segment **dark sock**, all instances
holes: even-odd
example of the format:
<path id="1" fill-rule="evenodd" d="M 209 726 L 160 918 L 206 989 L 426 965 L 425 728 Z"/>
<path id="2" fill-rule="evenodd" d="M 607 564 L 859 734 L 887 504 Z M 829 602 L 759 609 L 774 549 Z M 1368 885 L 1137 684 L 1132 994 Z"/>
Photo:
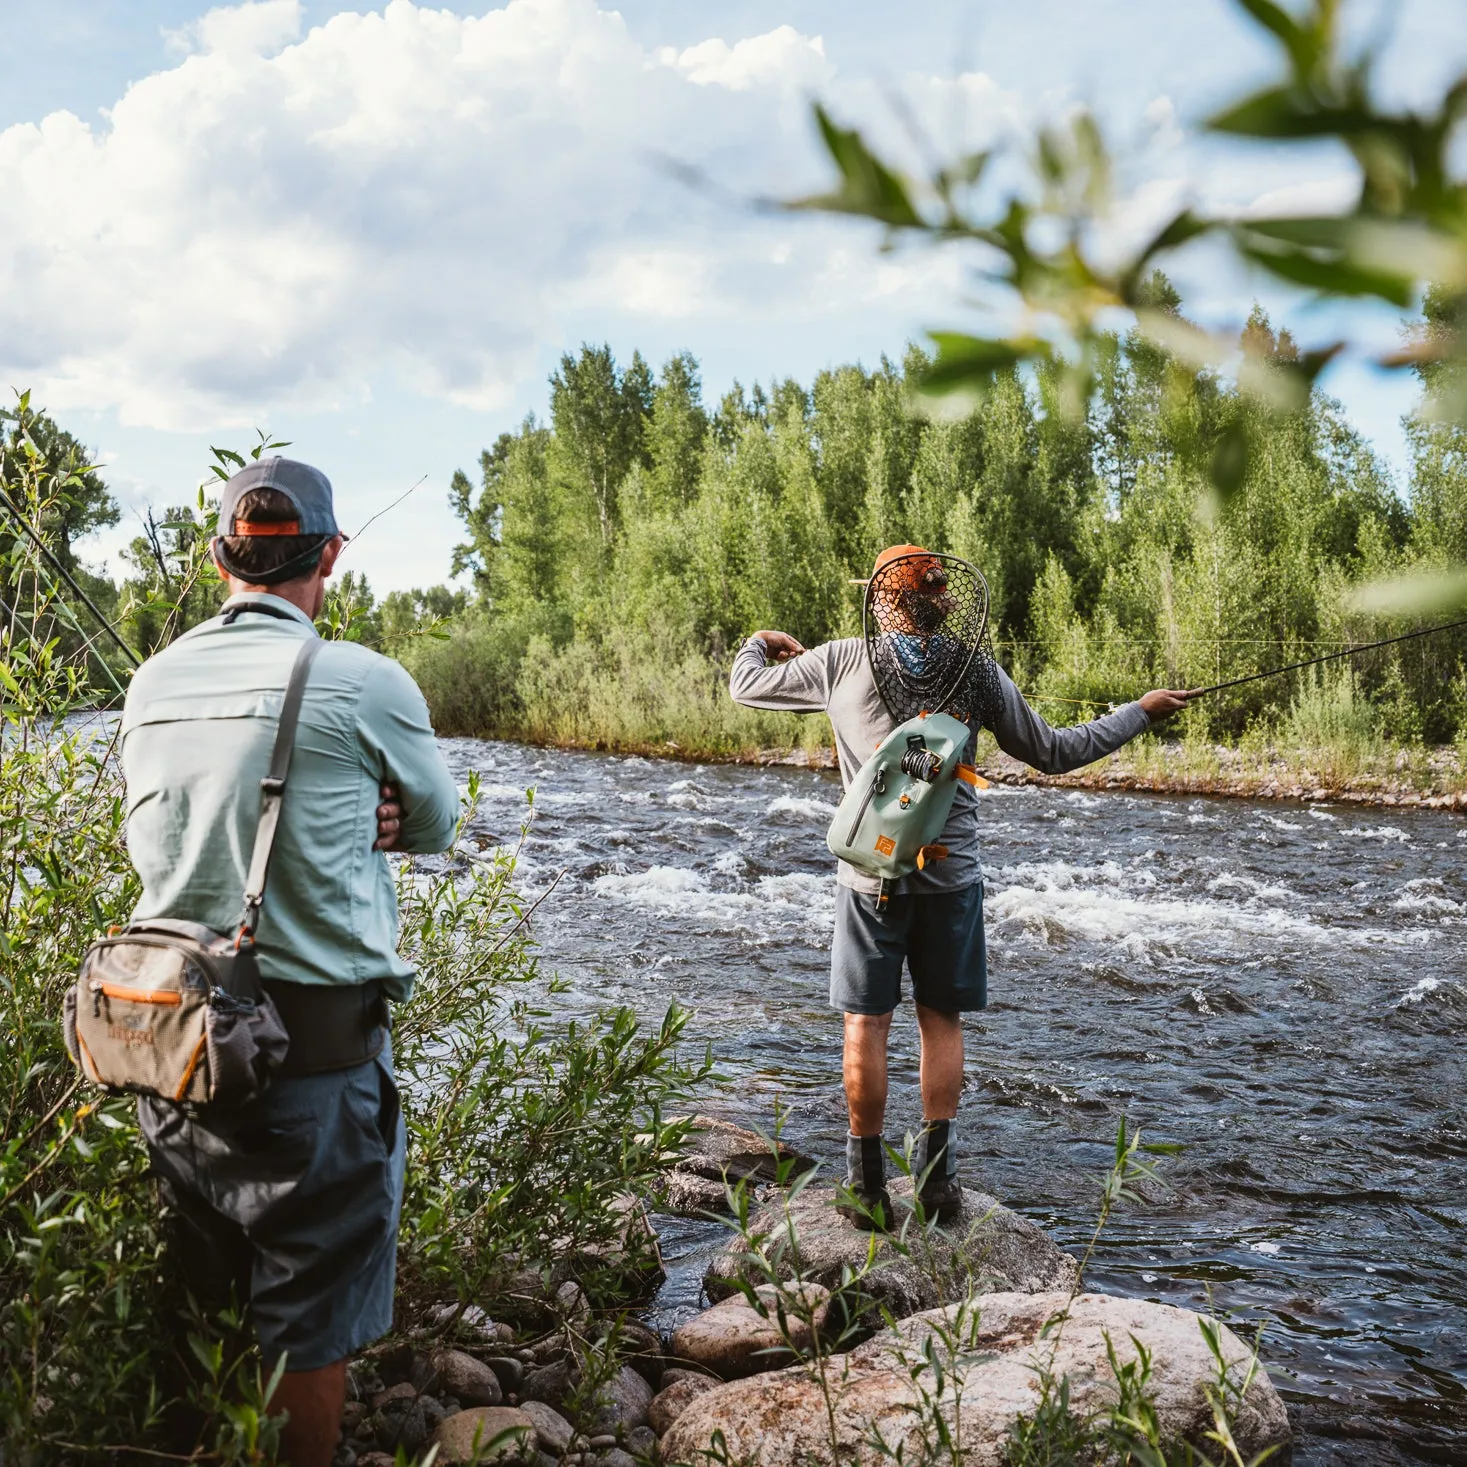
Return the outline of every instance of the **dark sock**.
<path id="1" fill-rule="evenodd" d="M 884 1150 L 881 1134 L 860 1137 L 848 1134 L 847 1141 L 847 1185 L 853 1191 L 861 1193 L 874 1193 L 880 1191 L 884 1182 Z"/>
<path id="2" fill-rule="evenodd" d="M 957 1173 L 955 1119 L 925 1120 L 918 1138 L 913 1160 L 913 1171 L 919 1179 L 935 1161 L 931 1175 L 933 1181 L 955 1177 Z"/>

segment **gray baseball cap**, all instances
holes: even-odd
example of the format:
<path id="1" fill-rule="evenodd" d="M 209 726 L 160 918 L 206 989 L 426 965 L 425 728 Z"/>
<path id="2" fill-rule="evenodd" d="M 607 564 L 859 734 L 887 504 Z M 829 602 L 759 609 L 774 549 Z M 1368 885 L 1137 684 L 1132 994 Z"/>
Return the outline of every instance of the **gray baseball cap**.
<path id="1" fill-rule="evenodd" d="M 334 537 L 339 531 L 334 514 L 331 483 L 321 471 L 305 463 L 276 456 L 250 463 L 227 481 L 222 490 L 218 522 L 218 533 L 225 537 L 234 533 L 234 521 L 239 501 L 249 491 L 268 488 L 285 495 L 296 508 L 300 521 L 297 533 L 308 536 Z"/>

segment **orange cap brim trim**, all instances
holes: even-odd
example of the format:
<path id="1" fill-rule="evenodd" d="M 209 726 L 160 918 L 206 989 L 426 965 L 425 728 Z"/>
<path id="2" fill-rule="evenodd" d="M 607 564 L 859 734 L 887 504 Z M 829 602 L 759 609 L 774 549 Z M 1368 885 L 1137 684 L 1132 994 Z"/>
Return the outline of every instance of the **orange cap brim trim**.
<path id="1" fill-rule="evenodd" d="M 233 521 L 232 536 L 247 537 L 293 536 L 301 533 L 299 520 L 275 522 L 261 522 L 237 519 Z"/>

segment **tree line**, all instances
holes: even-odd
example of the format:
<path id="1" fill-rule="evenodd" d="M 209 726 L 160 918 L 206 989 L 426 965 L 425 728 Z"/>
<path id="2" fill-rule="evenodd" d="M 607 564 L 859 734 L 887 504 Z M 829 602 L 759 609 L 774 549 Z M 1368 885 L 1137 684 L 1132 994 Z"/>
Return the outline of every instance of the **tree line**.
<path id="1" fill-rule="evenodd" d="M 1408 625 L 1350 610 L 1349 588 L 1387 575 L 1467 563 L 1467 434 L 1420 413 L 1408 420 L 1409 479 L 1401 486 L 1333 400 L 1314 388 L 1287 413 L 1264 407 L 1224 374 L 1180 369 L 1151 335 L 1108 337 L 1089 413 L 1058 411 L 1064 379 L 1048 366 L 999 371 L 980 399 L 941 419 L 914 414 L 909 386 L 932 366 L 919 347 L 870 369 L 853 365 L 704 399 L 697 361 L 684 351 L 654 372 L 638 352 L 623 365 L 604 344 L 566 355 L 551 379 L 547 417 L 532 416 L 481 453 L 477 474 L 455 473 L 448 493 L 466 534 L 446 567 L 459 584 L 391 594 L 379 603 L 359 574 L 341 578 L 325 615 L 331 630 L 401 656 L 420 678 L 440 726 L 454 732 L 625 740 L 630 717 L 642 743 L 699 736 L 699 724 L 716 722 L 722 672 L 741 637 L 764 625 L 790 630 L 808 644 L 860 631 L 860 578 L 883 545 L 907 541 L 974 560 L 990 583 L 992 632 L 1000 657 L 1053 722 L 1069 722 L 1157 683 L 1198 686 L 1384 635 Z M 1313 677 L 1259 682 L 1207 702 L 1188 716 L 1212 738 L 1284 728 L 1307 702 L 1326 723 L 1404 743 L 1452 741 L 1467 732 L 1467 639 L 1451 633 L 1371 655 Z M 207 500 L 146 517 L 117 584 L 78 565 L 74 542 L 118 515 L 95 469 L 79 476 L 72 501 L 47 508 L 46 526 L 101 608 L 144 651 L 214 611 L 219 583 L 186 573 L 209 526 Z M 1296 344 L 1255 307 L 1238 342 L 1246 373 L 1290 373 Z M 1253 445 L 1234 493 L 1219 498 L 1197 448 L 1242 435 Z M 12 524 L 0 523 L 14 604 L 26 565 Z M 1158 273 L 1147 284 L 1150 307 L 1183 319 L 1177 291 Z M 77 443 L 44 419 L 32 431 L 83 464 Z M 1438 329 L 1443 306 L 1428 297 L 1421 330 Z M 700 742 L 747 736 L 721 724 Z"/>
<path id="2" fill-rule="evenodd" d="M 1267 411 L 1223 374 L 1182 370 L 1147 336 L 1109 337 L 1092 410 L 1079 419 L 1055 408 L 1064 383 L 1051 368 L 1000 371 L 979 402 L 941 421 L 913 414 L 908 385 L 932 366 L 920 348 L 870 370 L 854 365 L 704 401 L 696 360 L 684 352 L 654 373 L 637 353 L 622 367 L 604 345 L 565 356 L 551 381 L 548 419 L 529 418 L 482 453 L 476 478 L 455 474 L 451 500 L 468 533 L 452 564 L 472 577 L 473 602 L 447 642 L 411 657 L 453 727 L 513 730 L 526 709 L 558 690 L 565 708 L 598 677 L 641 692 L 649 666 L 723 665 L 742 636 L 764 625 L 789 630 L 808 644 L 860 631 L 860 578 L 885 544 L 911 542 L 972 559 L 987 576 L 998 653 L 1055 722 L 1068 722 L 1156 683 L 1199 686 L 1391 633 L 1407 625 L 1349 610 L 1349 587 L 1386 575 L 1467 561 L 1467 436 L 1421 415 L 1409 420 L 1410 480 L 1402 487 L 1334 401 L 1315 388 L 1290 412 Z M 1305 681 L 1302 689 L 1348 725 L 1404 742 L 1453 740 L 1467 721 L 1466 640 L 1451 635 L 1376 654 Z M 1217 738 L 1297 720 L 1301 680 L 1256 683 L 1210 701 L 1195 714 Z M 1285 375 L 1298 357 L 1294 342 L 1255 307 L 1238 342 L 1246 372 Z M 1219 499 L 1197 448 L 1244 434 L 1253 445 L 1236 492 Z M 1182 302 L 1165 277 L 1148 282 L 1151 306 L 1181 318 Z M 478 672 L 476 688 L 449 688 L 455 668 Z M 1423 330 L 1440 308 L 1429 299 Z"/>

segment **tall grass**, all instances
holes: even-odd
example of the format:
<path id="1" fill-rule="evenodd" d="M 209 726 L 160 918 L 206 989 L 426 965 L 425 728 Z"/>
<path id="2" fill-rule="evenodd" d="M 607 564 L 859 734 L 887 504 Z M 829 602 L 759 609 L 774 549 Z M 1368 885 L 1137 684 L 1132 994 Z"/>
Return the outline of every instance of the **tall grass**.
<path id="1" fill-rule="evenodd" d="M 456 625 L 448 640 L 425 640 L 405 650 L 404 660 L 424 691 L 439 732 L 518 739 L 554 744 L 727 758 L 772 749 L 819 749 L 829 740 L 825 719 L 753 711 L 734 704 L 727 691 L 727 668 L 709 656 L 674 645 L 660 645 L 645 635 L 571 642 L 557 649 L 543 636 L 528 637 L 519 649 L 511 626 L 475 616 Z"/>

